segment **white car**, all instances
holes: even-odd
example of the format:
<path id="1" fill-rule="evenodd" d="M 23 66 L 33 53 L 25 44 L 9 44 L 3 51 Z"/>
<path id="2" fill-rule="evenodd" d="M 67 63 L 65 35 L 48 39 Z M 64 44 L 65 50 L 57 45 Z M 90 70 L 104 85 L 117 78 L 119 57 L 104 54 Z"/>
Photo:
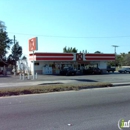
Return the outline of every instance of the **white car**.
<path id="1" fill-rule="evenodd" d="M 130 68 L 123 68 L 117 71 L 120 73 L 130 73 Z"/>

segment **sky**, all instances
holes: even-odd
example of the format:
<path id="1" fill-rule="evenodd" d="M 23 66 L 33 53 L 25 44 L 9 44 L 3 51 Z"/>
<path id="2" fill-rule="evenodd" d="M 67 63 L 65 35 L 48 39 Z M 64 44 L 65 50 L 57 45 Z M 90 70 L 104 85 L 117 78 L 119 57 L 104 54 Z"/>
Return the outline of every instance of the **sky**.
<path id="1" fill-rule="evenodd" d="M 130 0 L 22 0 L 24 1 L 16 0 L 0 0 L 0 20 L 5 22 L 7 29 L 8 35 L 11 40 L 15 34 L 16 39 L 23 48 L 23 55 L 28 56 L 29 53 L 28 48 L 28 40 L 34 37 L 38 37 L 38 50 L 35 52 L 63 52 L 63 49 L 65 46 L 70 47 L 77 47 L 78 51 L 87 50 L 87 52 L 92 53 L 96 51 L 100 51 L 103 53 L 114 53 L 114 47 L 111 45 L 117 45 L 117 53 L 121 53 L 130 51 Z"/>

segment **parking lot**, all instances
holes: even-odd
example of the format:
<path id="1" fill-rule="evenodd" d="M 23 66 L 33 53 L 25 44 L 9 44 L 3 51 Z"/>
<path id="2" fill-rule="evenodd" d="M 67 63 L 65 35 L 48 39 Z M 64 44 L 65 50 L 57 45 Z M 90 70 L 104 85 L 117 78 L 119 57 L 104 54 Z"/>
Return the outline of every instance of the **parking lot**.
<path id="1" fill-rule="evenodd" d="M 32 76 L 31 79 L 28 80 L 26 77 L 25 80 L 21 80 L 20 81 L 19 76 L 8 76 L 6 77 L 0 76 L 0 83 L 11 83 L 26 82 L 44 81 L 55 81 L 66 80 L 66 81 L 68 80 L 74 83 L 79 82 L 83 83 L 86 82 L 108 82 L 115 83 L 130 82 L 130 74 L 126 74 L 112 73 L 108 73 L 110 74 L 94 75 L 82 75 L 72 76 L 68 76 L 52 75 L 38 75 L 38 79 L 32 80 Z"/>

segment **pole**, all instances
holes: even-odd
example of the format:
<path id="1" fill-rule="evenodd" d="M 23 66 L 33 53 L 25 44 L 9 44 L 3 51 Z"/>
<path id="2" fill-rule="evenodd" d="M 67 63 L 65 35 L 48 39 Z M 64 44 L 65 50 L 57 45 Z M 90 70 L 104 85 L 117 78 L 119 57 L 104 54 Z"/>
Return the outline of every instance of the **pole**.
<path id="1" fill-rule="evenodd" d="M 23 81 L 24 79 L 24 72 L 23 74 Z"/>
<path id="2" fill-rule="evenodd" d="M 115 67 L 116 65 L 116 58 L 117 60 L 116 48 L 120 46 L 115 45 L 111 45 L 114 47 L 115 55 Z"/>
<path id="3" fill-rule="evenodd" d="M 15 61 L 14 73 L 15 76 L 17 72 L 16 71 L 16 63 Z M 14 46 L 15 44 L 15 34 L 14 36 Z"/>
<path id="4" fill-rule="evenodd" d="M 20 71 L 20 76 L 19 74 L 20 77 L 20 81 L 22 78 L 21 72 Z"/>
<path id="5" fill-rule="evenodd" d="M 14 36 L 14 45 L 15 43 L 15 34 Z"/>
<path id="6" fill-rule="evenodd" d="M 116 48 L 120 46 L 115 45 L 111 45 L 113 46 L 115 51 L 115 56 L 116 54 Z"/>
<path id="7" fill-rule="evenodd" d="M 35 77 L 35 74 L 34 69 L 35 71 L 34 64 L 34 50 L 33 53 L 33 81 Z"/>
<path id="8" fill-rule="evenodd" d="M 29 71 L 28 73 L 28 80 L 29 78 Z"/>
<path id="9" fill-rule="evenodd" d="M 37 78 L 37 72 L 36 74 L 36 80 Z"/>

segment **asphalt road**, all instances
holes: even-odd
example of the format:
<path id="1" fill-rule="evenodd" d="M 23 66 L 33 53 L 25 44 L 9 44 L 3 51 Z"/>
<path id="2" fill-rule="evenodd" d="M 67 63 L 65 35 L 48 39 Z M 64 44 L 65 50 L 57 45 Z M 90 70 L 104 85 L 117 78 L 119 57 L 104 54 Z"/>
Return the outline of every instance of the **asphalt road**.
<path id="1" fill-rule="evenodd" d="M 77 91 L 66 92 L 54 93 L 34 95 L 12 97 L 0 98 L 0 129 L 3 130 L 119 130 L 117 125 L 119 120 L 123 118 L 127 121 L 130 119 L 130 86 L 123 86 L 121 87 L 108 88 L 98 89 L 93 89 Z"/>
<path id="2" fill-rule="evenodd" d="M 80 82 L 78 83 L 83 82 L 81 83 L 90 82 L 108 82 L 115 83 L 130 82 L 130 74 L 120 74 L 116 73 L 112 74 L 111 72 L 111 74 L 95 75 L 83 75 L 79 76 L 81 75 L 73 76 L 63 76 L 47 75 L 39 75 L 37 80 L 33 80 L 35 81 L 54 81 L 65 80 L 63 81 L 67 80 L 66 81 L 68 80 L 74 83 L 77 82 L 75 83 Z M 30 79 L 31 80 L 27 80 L 26 77 L 24 81 L 19 79 L 19 76 L 15 76 L 3 77 L 0 76 L 0 83 L 11 83 L 26 82 L 31 82 L 29 81 L 33 82 L 34 81 Z"/>

